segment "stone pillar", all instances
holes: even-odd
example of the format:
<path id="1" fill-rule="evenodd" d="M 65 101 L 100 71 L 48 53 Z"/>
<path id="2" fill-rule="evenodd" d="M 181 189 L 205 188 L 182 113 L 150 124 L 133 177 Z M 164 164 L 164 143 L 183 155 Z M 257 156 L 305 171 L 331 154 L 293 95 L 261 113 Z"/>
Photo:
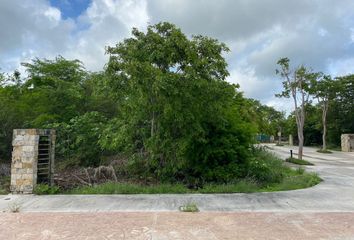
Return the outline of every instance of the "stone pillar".
<path id="1" fill-rule="evenodd" d="M 49 158 L 48 163 L 48 177 L 49 183 L 52 183 L 52 179 L 54 168 L 54 150 L 55 132 L 54 130 L 28 129 L 15 129 L 13 132 L 13 147 L 11 169 L 11 183 L 10 188 L 11 192 L 16 193 L 32 193 L 34 188 L 37 183 L 37 164 L 38 164 L 40 137 L 43 136 L 49 136 L 49 139 L 52 141 L 48 149 Z"/>
<path id="2" fill-rule="evenodd" d="M 344 152 L 349 152 L 354 151 L 354 134 L 342 134 L 341 137 L 341 150 Z"/>
<path id="3" fill-rule="evenodd" d="M 274 143 L 275 139 L 273 135 L 271 135 L 270 138 L 270 143 Z"/>
<path id="4" fill-rule="evenodd" d="M 293 137 L 291 133 L 289 136 L 289 145 L 292 146 L 293 146 Z"/>

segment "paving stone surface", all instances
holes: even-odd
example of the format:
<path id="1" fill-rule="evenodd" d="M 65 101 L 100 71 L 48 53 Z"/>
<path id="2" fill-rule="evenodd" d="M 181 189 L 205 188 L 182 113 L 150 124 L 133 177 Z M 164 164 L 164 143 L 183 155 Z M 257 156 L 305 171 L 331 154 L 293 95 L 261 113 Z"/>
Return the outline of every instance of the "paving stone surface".
<path id="1" fill-rule="evenodd" d="M 339 239 L 347 240 L 354 239 L 354 213 L 258 213 L 254 212 L 242 213 L 209 212 L 205 213 L 172 213 L 168 212 L 150 213 L 136 213 L 9 213 L 0 215 L 0 233 L 1 239 L 41 240 L 48 239 L 54 240 L 59 239 L 81 240 L 96 239 L 127 239 L 146 240 L 179 239 L 206 240 L 210 239 L 251 240 L 279 239 L 284 240 L 296 239 L 303 240 L 330 239 L 334 240 Z"/>

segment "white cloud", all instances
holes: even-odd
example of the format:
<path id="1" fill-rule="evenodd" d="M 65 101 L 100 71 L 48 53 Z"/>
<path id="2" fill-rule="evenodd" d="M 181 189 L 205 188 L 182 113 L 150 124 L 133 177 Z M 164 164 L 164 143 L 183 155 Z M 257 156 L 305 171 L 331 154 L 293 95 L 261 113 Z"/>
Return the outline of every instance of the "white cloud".
<path id="1" fill-rule="evenodd" d="M 52 22 L 56 25 L 58 24 L 61 18 L 61 14 L 60 10 L 56 9 L 58 8 L 49 7 L 48 9 L 44 11 L 44 15 Z"/>
<path id="2" fill-rule="evenodd" d="M 133 27 L 145 28 L 149 19 L 146 9 L 146 2 L 142 0 L 94 0 L 85 13 L 79 18 L 80 24 L 89 24 L 88 28 L 82 31 L 77 34 L 76 43 L 72 45 L 64 55 L 70 58 L 77 58 L 83 61 L 88 69 L 93 70 L 101 70 L 108 58 L 105 54 L 105 47 L 108 46 L 114 45 L 126 37 L 128 37 L 130 32 Z"/>
<path id="3" fill-rule="evenodd" d="M 68 58 L 81 59 L 89 70 L 101 70 L 108 58 L 104 54 L 105 46 L 112 45 L 129 36 L 132 27 L 145 28 L 149 22 L 153 24 L 162 21 L 169 21 L 182 28 L 182 31 L 188 34 L 202 34 L 217 38 L 229 45 L 232 52 L 226 55 L 231 75 L 227 80 L 239 83 L 246 96 L 259 99 L 263 102 L 284 109 L 283 105 L 286 101 L 276 99 L 273 94 L 281 90 L 281 79 L 275 75 L 276 61 L 281 57 L 289 57 L 293 65 L 305 64 L 315 70 L 337 75 L 353 73 L 354 37 L 354 1 L 350 0 L 335 1 L 329 0 L 288 0 L 270 0 L 266 1 L 250 0 L 221 0 L 215 1 L 191 0 L 93 0 L 87 9 L 76 19 L 62 19 L 60 10 L 51 6 L 48 0 L 23 1 L 19 0 L 0 1 L 0 28 L 2 29 L 0 41 L 0 68 L 8 71 L 18 67 L 21 61 L 27 61 L 33 57 L 50 58 L 60 54 Z"/>
<path id="4" fill-rule="evenodd" d="M 0 1 L 0 29 L 2 29 L 0 41 L 0 67 L 7 72 L 19 67 L 19 63 L 35 57 L 53 57 L 68 46 L 71 40 L 70 35 L 74 28 L 74 23 L 70 20 L 62 20 L 61 15 L 59 10 L 50 6 L 48 2 L 44 0 L 22 1 L 16 0 L 10 1 Z"/>

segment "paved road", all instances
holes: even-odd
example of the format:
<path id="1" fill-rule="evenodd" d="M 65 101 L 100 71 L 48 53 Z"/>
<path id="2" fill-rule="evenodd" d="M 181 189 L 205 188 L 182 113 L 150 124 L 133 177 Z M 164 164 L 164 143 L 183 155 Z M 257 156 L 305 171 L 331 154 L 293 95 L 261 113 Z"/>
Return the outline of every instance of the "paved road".
<path id="1" fill-rule="evenodd" d="M 315 164 L 306 170 L 317 172 L 325 181 L 309 189 L 272 193 L 237 194 L 141 195 L 57 195 L 53 196 L 9 195 L 0 197 L 0 228 L 0 239 L 127 239 L 151 239 L 155 240 L 166 239 L 286 239 L 341 239 L 345 240 L 354 239 L 354 153 L 346 153 L 320 154 L 310 148 L 305 148 L 305 158 Z M 200 209 L 200 213 L 179 213 L 176 208 L 188 202 L 195 202 Z M 283 158 L 288 157 L 290 148 L 272 146 L 274 152 Z M 20 213 L 8 213 L 9 206 L 21 206 Z"/>
<path id="2" fill-rule="evenodd" d="M 354 239 L 354 227 L 353 214 L 347 213 L 260 213 L 253 212 L 243 213 L 210 213 L 180 213 L 162 212 L 148 213 L 29 213 L 0 215 L 0 239 L 7 240 L 39 240 L 50 239 L 91 240 L 95 239 L 150 240 L 219 240 L 223 239 L 236 240 L 265 240 L 269 239 L 294 240 L 321 240 L 326 239 L 337 240 L 341 239 L 345 240 Z"/>

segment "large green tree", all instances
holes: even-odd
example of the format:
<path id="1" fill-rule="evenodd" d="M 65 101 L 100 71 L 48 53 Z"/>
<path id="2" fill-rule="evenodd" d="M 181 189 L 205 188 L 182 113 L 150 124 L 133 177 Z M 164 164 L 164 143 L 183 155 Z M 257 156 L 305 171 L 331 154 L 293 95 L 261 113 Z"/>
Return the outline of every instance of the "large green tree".
<path id="1" fill-rule="evenodd" d="M 243 98 L 237 90 L 238 86 L 229 84 L 225 80 L 228 75 L 227 64 L 222 54 L 229 50 L 224 44 L 210 38 L 202 36 L 195 36 L 191 39 L 187 38 L 181 31 L 172 24 L 166 23 L 159 23 L 148 28 L 146 33 L 133 28 L 131 37 L 113 47 L 108 47 L 107 52 L 110 56 L 109 62 L 107 66 L 107 74 L 111 77 L 107 84 L 116 92 L 119 108 L 118 115 L 107 129 L 101 143 L 104 147 L 119 149 L 133 153 L 142 162 L 138 163 L 146 170 L 153 173 L 161 179 L 170 178 L 196 179 L 196 181 L 226 181 L 244 174 L 248 157 L 248 149 L 252 140 L 252 127 L 244 121 L 239 111 L 239 103 Z"/>

